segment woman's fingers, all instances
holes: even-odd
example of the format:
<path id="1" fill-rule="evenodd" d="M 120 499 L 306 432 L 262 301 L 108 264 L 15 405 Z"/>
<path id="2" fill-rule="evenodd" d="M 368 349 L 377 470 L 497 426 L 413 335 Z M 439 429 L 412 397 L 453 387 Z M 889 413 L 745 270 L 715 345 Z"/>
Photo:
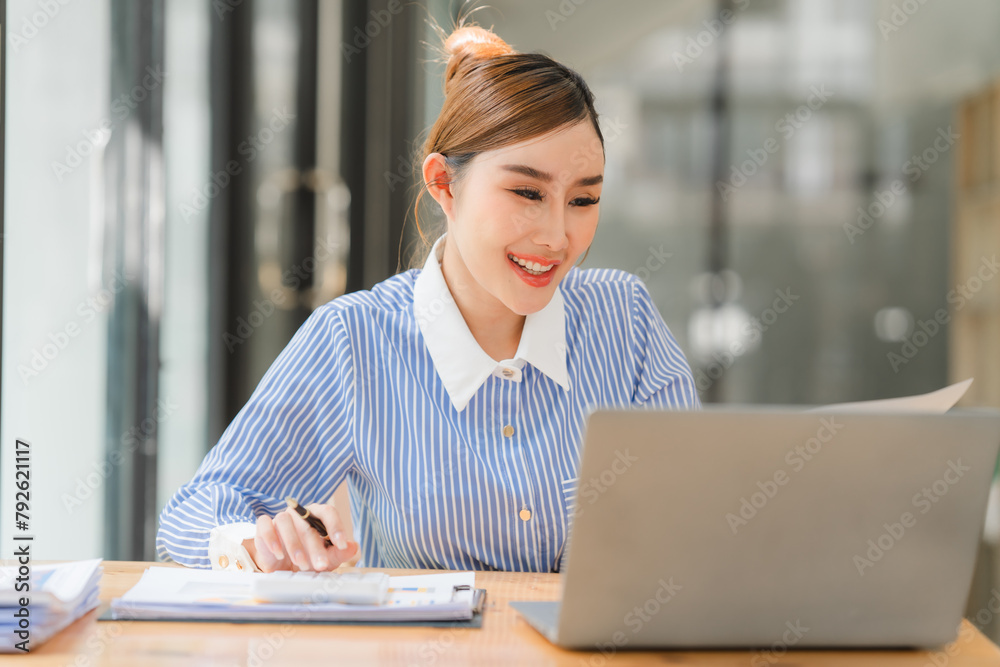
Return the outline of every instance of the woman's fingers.
<path id="1" fill-rule="evenodd" d="M 325 542 L 318 532 L 313 528 L 298 514 L 292 512 L 292 518 L 299 537 L 307 553 L 307 558 L 310 564 L 308 568 L 320 571 L 331 569 L 330 557 L 328 556 Z M 340 563 L 333 563 L 334 568 Z"/>
<path id="2" fill-rule="evenodd" d="M 339 559 L 339 563 L 343 563 L 348 561 L 356 555 L 359 549 L 359 544 L 354 541 L 347 541 L 347 548 L 343 550 L 336 549 L 337 558 Z"/>
<path id="3" fill-rule="evenodd" d="M 290 569 L 290 562 L 285 556 L 278 534 L 271 518 L 265 515 L 260 515 L 256 522 L 256 530 L 253 542 L 254 550 L 253 558 L 257 566 L 264 572 L 270 572 Z"/>
<path id="4" fill-rule="evenodd" d="M 300 516 L 290 511 L 300 539 L 307 551 L 313 567 L 318 570 L 333 570 L 357 552 L 357 545 L 348 541 L 345 536 L 343 524 L 336 510 L 333 505 L 313 503 L 306 507 L 312 515 L 319 519 L 333 541 L 332 545 L 326 542 L 319 532 Z"/>
<path id="5" fill-rule="evenodd" d="M 287 558 L 282 546 L 281 541 L 271 518 L 266 515 L 261 515 L 257 521 L 257 535 L 263 543 L 267 550 L 275 560 L 281 560 Z"/>
<path id="6" fill-rule="evenodd" d="M 356 542 L 348 540 L 346 536 L 346 529 L 335 506 L 331 504 L 312 504 L 307 507 L 311 513 L 318 517 L 323 522 L 332 541 L 332 546 L 326 545 L 326 550 L 337 567 L 347 561 L 357 553 L 359 546 Z"/>
<path id="7" fill-rule="evenodd" d="M 333 545 L 337 548 L 343 550 L 347 548 L 347 542 L 343 524 L 335 507 L 330 504 L 321 504 L 315 503 L 307 506 L 308 510 L 322 521 L 325 527 Z"/>
<path id="8" fill-rule="evenodd" d="M 292 564 L 303 570 L 313 570 L 308 551 L 300 538 L 296 519 L 303 521 L 300 517 L 294 517 L 287 511 L 282 511 L 274 518 L 273 522 L 281 541 L 284 552 L 289 558 Z"/>
<path id="9" fill-rule="evenodd" d="M 272 518 L 265 515 L 258 517 L 253 545 L 255 550 L 254 559 L 260 569 L 265 572 L 280 570 L 333 570 L 356 555 L 359 545 L 355 542 L 347 540 L 344 526 L 334 505 L 313 503 L 306 508 L 322 522 L 334 544 L 328 544 L 314 528 L 293 510 L 287 509 Z"/>

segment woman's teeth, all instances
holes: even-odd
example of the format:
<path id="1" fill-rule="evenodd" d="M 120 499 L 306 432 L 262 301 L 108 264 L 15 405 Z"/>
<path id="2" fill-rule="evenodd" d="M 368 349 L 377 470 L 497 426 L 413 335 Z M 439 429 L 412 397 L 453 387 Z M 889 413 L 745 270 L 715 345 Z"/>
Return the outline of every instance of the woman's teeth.
<path id="1" fill-rule="evenodd" d="M 517 263 L 529 273 L 533 275 L 542 275 L 550 270 L 555 266 L 554 264 L 545 266 L 540 265 L 536 262 L 529 262 L 517 257 L 512 254 L 508 254 L 507 257 L 511 260 Z"/>

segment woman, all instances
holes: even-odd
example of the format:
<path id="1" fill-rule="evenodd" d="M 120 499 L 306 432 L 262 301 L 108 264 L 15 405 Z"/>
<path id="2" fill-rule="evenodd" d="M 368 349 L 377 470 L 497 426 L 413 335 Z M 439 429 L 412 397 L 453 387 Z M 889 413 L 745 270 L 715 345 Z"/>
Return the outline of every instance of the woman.
<path id="1" fill-rule="evenodd" d="M 326 502 L 343 479 L 349 480 L 352 516 L 359 535 L 362 566 L 558 571 L 568 529 L 568 495 L 574 491 L 582 429 L 587 412 L 594 406 L 697 408 L 699 403 L 689 367 L 640 280 L 622 271 L 573 269 L 592 242 L 597 226 L 604 165 L 603 141 L 589 88 L 578 74 L 540 54 L 517 54 L 491 31 L 466 25 L 449 36 L 444 106 L 424 145 L 423 182 L 447 219 L 447 232 L 436 240 L 423 267 L 391 277 L 369 290 L 341 296 L 315 311 L 290 341 L 189 483 L 180 488 L 161 513 L 157 553 L 189 566 L 231 569 L 331 570 L 358 553 L 359 544 L 346 541 L 337 509 Z M 284 504 L 287 496 L 295 497 L 323 521 L 335 544 L 325 547 L 318 534 Z"/>

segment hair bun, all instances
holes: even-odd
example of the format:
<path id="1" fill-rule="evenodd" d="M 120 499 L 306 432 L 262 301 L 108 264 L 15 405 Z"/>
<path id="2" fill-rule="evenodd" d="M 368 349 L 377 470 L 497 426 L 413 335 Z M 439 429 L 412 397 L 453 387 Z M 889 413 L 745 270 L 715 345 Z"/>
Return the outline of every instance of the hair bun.
<path id="1" fill-rule="evenodd" d="M 471 25 L 457 28 L 446 40 L 444 45 L 449 57 L 445 75 L 446 84 L 451 81 L 462 64 L 467 61 L 484 60 L 514 53 L 516 52 L 504 40 L 491 31 L 478 26 Z"/>

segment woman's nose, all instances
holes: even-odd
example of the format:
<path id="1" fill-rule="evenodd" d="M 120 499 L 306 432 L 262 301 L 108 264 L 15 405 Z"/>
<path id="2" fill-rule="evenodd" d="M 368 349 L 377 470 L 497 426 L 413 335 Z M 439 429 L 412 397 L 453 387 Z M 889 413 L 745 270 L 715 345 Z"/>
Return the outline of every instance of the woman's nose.
<path id="1" fill-rule="evenodd" d="M 547 247 L 556 252 L 563 250 L 570 244 L 566 234 L 565 215 L 562 207 L 556 206 L 548 215 L 539 220 L 532 241 L 538 245 Z"/>

